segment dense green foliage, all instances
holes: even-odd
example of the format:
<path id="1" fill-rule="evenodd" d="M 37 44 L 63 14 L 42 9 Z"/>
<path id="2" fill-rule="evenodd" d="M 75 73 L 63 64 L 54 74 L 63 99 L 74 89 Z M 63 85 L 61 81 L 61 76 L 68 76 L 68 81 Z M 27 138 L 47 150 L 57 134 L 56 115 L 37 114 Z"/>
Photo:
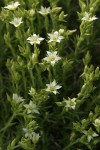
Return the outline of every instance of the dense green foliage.
<path id="1" fill-rule="evenodd" d="M 100 28 L 100 0 L 24 0 L 18 0 L 18 5 L 14 9 L 8 6 L 14 4 L 9 0 L 0 0 L 0 150 L 76 150 L 98 150 L 100 146 L 100 84 Z M 13 20 L 14 18 L 19 19 L 18 21 Z"/>

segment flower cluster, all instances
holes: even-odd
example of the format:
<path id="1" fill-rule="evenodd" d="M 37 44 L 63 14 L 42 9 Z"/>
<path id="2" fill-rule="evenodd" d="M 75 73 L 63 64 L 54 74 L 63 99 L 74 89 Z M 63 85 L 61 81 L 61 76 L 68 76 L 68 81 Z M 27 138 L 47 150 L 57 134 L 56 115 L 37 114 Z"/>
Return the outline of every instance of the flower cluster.
<path id="1" fill-rule="evenodd" d="M 2 40 L 0 42 L 3 52 L 1 56 L 1 61 L 4 65 L 7 58 L 6 69 L 3 69 L 3 65 L 0 65 L 1 70 L 0 77 L 0 89 L 2 89 L 0 98 L 2 98 L 1 103 L 4 107 L 0 107 L 1 111 L 1 120 L 3 120 L 0 125 L 1 128 L 5 122 L 5 127 L 0 129 L 0 148 L 5 147 L 5 143 L 1 143 L 8 140 L 8 128 L 9 128 L 9 132 L 16 127 L 16 131 L 13 131 L 10 138 L 14 140 L 8 145 L 7 149 L 44 149 L 61 149 L 65 150 L 71 149 L 75 149 L 74 144 L 76 145 L 76 149 L 86 146 L 90 149 L 94 149 L 96 148 L 95 144 L 99 143 L 100 123 L 100 117 L 99 96 L 99 85 L 95 82 L 100 76 L 100 72 L 99 67 L 95 68 L 95 66 L 91 64 L 91 56 L 87 51 L 90 46 L 92 47 L 92 41 L 94 41 L 93 46 L 97 53 L 97 49 L 99 40 L 98 35 L 98 29 L 95 33 L 96 26 L 94 29 L 93 25 L 94 20 L 98 19 L 94 13 L 98 11 L 96 6 L 99 0 L 91 0 L 87 2 L 84 0 L 79 0 L 79 5 L 80 7 L 78 15 L 81 20 L 78 28 L 77 24 L 69 26 L 71 23 L 66 23 L 67 19 L 67 15 L 64 11 L 67 5 L 68 19 L 74 15 L 68 14 L 75 10 L 70 7 L 71 3 L 67 1 L 64 7 L 65 3 L 59 0 L 50 0 L 46 3 L 42 0 L 34 0 L 34 2 L 31 0 L 24 1 L 20 0 L 17 1 L 5 0 L 5 6 L 1 11 L 0 18 L 2 20 L 0 29 L 0 36 Z M 7 101 L 8 99 L 10 110 L 4 100 L 6 96 L 2 96 L 7 92 Z M 63 127 L 59 134 L 58 135 L 59 127 Z M 72 28 L 77 26 L 78 32 L 74 32 L 77 30 Z M 75 22 L 76 16 L 71 22 L 77 23 Z M 36 144 L 41 136 L 41 138 L 37 146 Z M 6 6 L 7 1 L 11 2 Z M 9 92 L 13 96 L 9 97 Z M 17 131 L 21 128 L 22 132 Z M 89 106 L 90 100 L 91 102 L 90 109 Z M 9 119 L 10 114 L 12 114 L 11 118 Z M 5 28 L 5 32 L 1 32 Z M 10 75 L 6 75 L 7 71 Z M 61 106 L 60 110 L 57 106 Z M 60 135 L 64 137 L 60 139 Z M 56 140 L 52 143 L 52 139 Z M 5 119 L 8 119 L 7 124 Z M 94 63 L 95 59 L 93 59 L 93 64 Z M 65 131 L 68 133 L 66 136 Z M 3 83 L 8 85 L 7 87 Z M 2 57 L 4 54 L 5 58 Z M 96 84 L 98 88 L 96 89 Z M 96 101 L 96 105 L 94 105 Z M 76 14 L 76 7 L 75 12 Z"/>

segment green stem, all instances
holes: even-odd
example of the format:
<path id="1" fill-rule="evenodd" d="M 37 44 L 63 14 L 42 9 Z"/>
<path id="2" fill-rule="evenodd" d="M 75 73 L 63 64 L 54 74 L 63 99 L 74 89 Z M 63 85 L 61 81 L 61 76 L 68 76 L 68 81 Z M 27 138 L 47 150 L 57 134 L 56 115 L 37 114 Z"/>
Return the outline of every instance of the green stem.
<path id="1" fill-rule="evenodd" d="M 49 21 L 47 16 L 45 16 L 45 26 L 47 33 L 48 31 Z"/>
<path id="2" fill-rule="evenodd" d="M 56 69 L 54 65 L 53 70 L 53 76 L 55 80 L 56 77 Z"/>
<path id="3" fill-rule="evenodd" d="M 15 149 L 20 147 L 21 146 L 17 145 L 13 148 Z"/>
<path id="4" fill-rule="evenodd" d="M 6 132 L 6 130 L 13 124 L 11 124 L 16 115 L 15 112 L 8 121 L 5 127 L 0 130 L 0 132 Z"/>
<path id="5" fill-rule="evenodd" d="M 30 76 L 32 83 L 32 87 L 36 88 L 35 87 L 34 77 L 33 74 L 32 69 L 29 69 Z"/>
<path id="6" fill-rule="evenodd" d="M 9 48 L 11 49 L 11 52 L 14 58 L 16 57 L 15 51 L 11 44 L 9 44 Z"/>
<path id="7" fill-rule="evenodd" d="M 52 75 L 50 67 L 50 65 L 48 69 L 49 75 L 49 80 L 52 81 Z"/>
<path id="8" fill-rule="evenodd" d="M 69 150 L 69 148 L 73 146 L 75 144 L 79 142 L 80 138 L 78 139 L 72 143 L 71 143 L 62 150 Z"/>
<path id="9" fill-rule="evenodd" d="M 22 70 L 22 74 L 24 87 L 25 93 L 25 99 L 27 94 L 26 85 L 26 81 L 25 74 L 24 70 Z"/>
<path id="10" fill-rule="evenodd" d="M 36 63 L 36 69 L 38 77 L 38 82 L 40 86 L 41 88 L 43 84 L 41 74 L 40 70 L 37 65 Z"/>

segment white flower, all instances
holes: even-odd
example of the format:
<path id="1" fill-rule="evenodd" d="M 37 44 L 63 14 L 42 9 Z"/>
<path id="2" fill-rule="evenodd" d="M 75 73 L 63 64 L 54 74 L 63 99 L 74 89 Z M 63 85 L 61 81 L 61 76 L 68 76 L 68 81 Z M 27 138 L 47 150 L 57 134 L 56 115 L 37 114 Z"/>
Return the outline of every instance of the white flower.
<path id="1" fill-rule="evenodd" d="M 66 108 L 70 108 L 74 110 L 76 105 L 76 98 L 70 99 L 69 97 L 68 100 L 65 100 L 63 101 L 67 104 L 65 106 Z"/>
<path id="2" fill-rule="evenodd" d="M 89 15 L 86 11 L 84 15 L 84 17 L 80 20 L 89 20 Z"/>
<path id="3" fill-rule="evenodd" d="M 32 139 L 32 132 L 27 129 L 28 128 L 23 128 L 23 130 L 25 133 L 25 138 L 28 138 Z"/>
<path id="4" fill-rule="evenodd" d="M 80 20 L 91 21 L 98 19 L 96 16 L 90 17 L 88 12 L 85 12 L 85 13 L 84 17 Z"/>
<path id="5" fill-rule="evenodd" d="M 87 132 L 86 130 L 82 132 L 87 136 L 88 143 L 89 142 L 95 137 L 100 136 L 90 128 Z"/>
<path id="6" fill-rule="evenodd" d="M 14 18 L 10 23 L 14 25 L 16 27 L 20 26 L 21 23 L 23 23 L 22 18 L 23 17 L 19 18 Z"/>
<path id="7" fill-rule="evenodd" d="M 10 4 L 4 7 L 5 8 L 10 10 L 14 10 L 21 4 L 18 2 L 13 2 L 13 1 L 9 3 Z"/>
<path id="8" fill-rule="evenodd" d="M 32 141 L 35 145 L 37 143 L 40 137 L 40 135 L 38 133 L 32 132 Z"/>
<path id="9" fill-rule="evenodd" d="M 38 140 L 40 136 L 38 136 L 40 135 L 34 132 L 31 132 L 33 131 L 26 128 L 23 128 L 23 130 L 25 133 L 25 138 L 29 138 L 31 140 L 35 143 L 37 143 Z"/>
<path id="10" fill-rule="evenodd" d="M 53 66 L 55 65 L 55 63 L 61 59 L 57 54 L 57 51 L 52 52 L 48 51 L 47 52 L 47 58 L 46 56 L 43 60 L 48 62 L 49 63 Z"/>
<path id="11" fill-rule="evenodd" d="M 65 38 L 62 36 L 61 37 L 58 31 L 53 32 L 55 33 L 49 34 L 48 35 L 50 39 L 48 42 L 48 43 L 52 42 L 56 42 L 60 43 L 61 40 Z"/>
<path id="12" fill-rule="evenodd" d="M 29 104 L 25 104 L 24 106 L 27 110 L 27 114 L 34 113 L 40 114 L 39 113 L 39 111 L 37 109 L 36 103 L 35 105 L 31 100 Z"/>
<path id="13" fill-rule="evenodd" d="M 27 38 L 27 39 L 31 45 L 36 44 L 41 44 L 39 43 L 45 39 L 41 37 L 38 37 L 40 36 L 33 33 L 34 34 Z"/>
<path id="14" fill-rule="evenodd" d="M 35 89 L 31 87 L 31 89 L 29 91 L 29 95 L 34 96 L 36 94 L 36 90 Z"/>
<path id="15" fill-rule="evenodd" d="M 41 7 L 40 11 L 37 12 L 44 16 L 48 15 L 49 14 L 51 10 L 50 11 L 50 7 L 47 8 L 42 6 Z"/>
<path id="16" fill-rule="evenodd" d="M 92 17 L 91 18 L 90 16 L 89 21 L 93 21 L 97 19 L 99 19 L 95 16 Z"/>
<path id="17" fill-rule="evenodd" d="M 46 84 L 46 87 L 47 85 L 46 91 L 54 93 L 55 95 L 59 92 L 57 90 L 61 88 L 62 86 L 57 85 L 57 84 L 55 80 L 49 84 Z"/>
<path id="18" fill-rule="evenodd" d="M 15 92 L 13 95 L 13 100 L 19 103 L 20 102 L 24 102 L 22 101 L 26 100 L 16 94 Z"/>

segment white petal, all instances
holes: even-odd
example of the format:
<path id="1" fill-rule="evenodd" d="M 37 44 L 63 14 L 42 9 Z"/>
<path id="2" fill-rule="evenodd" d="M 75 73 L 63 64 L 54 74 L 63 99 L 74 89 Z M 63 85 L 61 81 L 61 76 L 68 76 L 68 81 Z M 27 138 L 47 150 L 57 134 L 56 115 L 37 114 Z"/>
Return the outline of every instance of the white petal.
<path id="1" fill-rule="evenodd" d="M 27 40 L 31 40 L 31 37 L 28 37 Z"/>
<path id="2" fill-rule="evenodd" d="M 54 80 L 52 83 L 53 87 L 54 86 L 56 85 L 56 81 Z"/>
<path id="3" fill-rule="evenodd" d="M 60 89 L 62 86 L 57 85 L 56 88 L 56 89 Z"/>
<path id="4" fill-rule="evenodd" d="M 48 56 L 50 54 L 52 53 L 49 51 L 47 51 Z"/>
<path id="5" fill-rule="evenodd" d="M 26 104 L 23 106 L 26 108 L 29 106 Z"/>
<path id="6" fill-rule="evenodd" d="M 29 135 L 27 132 L 25 135 L 26 138 L 30 136 Z"/>
<path id="7" fill-rule="evenodd" d="M 30 41 L 29 43 L 32 45 L 35 43 Z"/>
<path id="8" fill-rule="evenodd" d="M 85 130 L 82 132 L 86 135 L 87 135 L 87 131 Z"/>
<path id="9" fill-rule="evenodd" d="M 35 113 L 40 114 L 38 110 L 34 110 Z"/>
<path id="10" fill-rule="evenodd" d="M 57 41 L 59 44 L 61 40 L 59 39 Z"/>
<path id="11" fill-rule="evenodd" d="M 38 44 L 40 44 L 40 41 L 35 42 Z"/>
<path id="12" fill-rule="evenodd" d="M 75 109 L 75 106 L 72 106 L 72 109 Z"/>
<path id="13" fill-rule="evenodd" d="M 90 142 L 92 138 L 92 136 L 88 135 L 87 140 L 88 138 L 88 142 Z"/>
<path id="14" fill-rule="evenodd" d="M 60 57 L 56 57 L 56 61 L 60 60 L 61 58 Z"/>
<path id="15" fill-rule="evenodd" d="M 54 34 L 57 35 L 59 34 L 58 31 L 55 31 Z"/>
<path id="16" fill-rule="evenodd" d="M 43 58 L 43 60 L 48 61 L 48 57 L 44 57 L 46 58 Z"/>
<path id="17" fill-rule="evenodd" d="M 58 92 L 56 91 L 51 91 L 56 95 Z"/>
<path id="18" fill-rule="evenodd" d="M 29 110 L 28 109 L 27 114 L 30 114 L 31 112 L 31 110 Z"/>
<path id="19" fill-rule="evenodd" d="M 54 66 L 55 62 L 56 61 L 51 61 L 51 65 Z"/>
<path id="20" fill-rule="evenodd" d="M 54 53 L 56 56 L 57 52 L 57 51 L 55 51 Z"/>
<path id="21" fill-rule="evenodd" d="M 26 132 L 27 132 L 27 128 L 23 128 L 23 131 Z"/>
<path id="22" fill-rule="evenodd" d="M 44 38 L 40 37 L 39 39 L 40 41 L 44 40 Z"/>
<path id="23" fill-rule="evenodd" d="M 76 98 L 72 98 L 71 101 L 75 102 Z"/>
<path id="24" fill-rule="evenodd" d="M 92 135 L 94 137 L 100 136 L 94 132 Z"/>

